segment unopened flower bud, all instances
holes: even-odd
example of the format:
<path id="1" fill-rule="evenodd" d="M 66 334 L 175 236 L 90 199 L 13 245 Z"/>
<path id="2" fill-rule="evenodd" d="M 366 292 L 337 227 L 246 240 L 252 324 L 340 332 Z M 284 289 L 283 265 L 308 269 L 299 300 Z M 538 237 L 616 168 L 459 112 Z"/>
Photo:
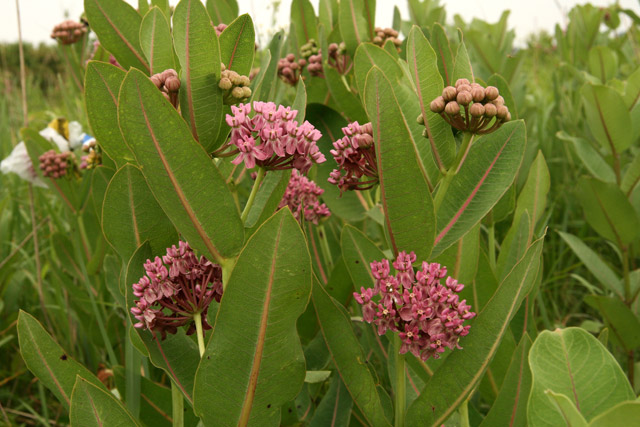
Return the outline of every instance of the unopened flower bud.
<path id="1" fill-rule="evenodd" d="M 454 115 L 459 114 L 460 110 L 460 106 L 457 102 L 453 101 L 446 103 L 445 109 L 445 113 L 449 115 Z"/>
<path id="2" fill-rule="evenodd" d="M 252 93 L 251 88 L 247 86 L 243 86 L 245 87 L 242 87 L 243 95 L 244 98 L 248 98 L 251 97 Z"/>
<path id="3" fill-rule="evenodd" d="M 233 86 L 232 82 L 227 78 L 225 77 L 220 80 L 219 85 L 220 89 L 225 90 L 230 90 Z"/>
<path id="4" fill-rule="evenodd" d="M 151 76 L 151 80 L 157 88 L 161 88 L 162 84 L 162 82 L 158 74 Z"/>
<path id="5" fill-rule="evenodd" d="M 494 105 L 490 103 L 484 105 L 485 111 L 484 115 L 488 118 L 492 118 L 496 116 L 497 112 L 497 107 Z"/>
<path id="6" fill-rule="evenodd" d="M 248 76 L 240 76 L 240 82 L 239 84 L 243 86 L 249 86 L 250 84 L 250 80 Z"/>
<path id="7" fill-rule="evenodd" d="M 465 92 L 470 92 L 471 90 L 471 86 L 467 84 L 462 84 L 458 86 L 456 86 L 456 88 L 458 93 Z"/>
<path id="8" fill-rule="evenodd" d="M 465 85 L 469 85 L 470 83 L 468 79 L 464 78 L 460 79 L 458 79 L 455 84 L 456 89 L 460 87 L 458 86 Z"/>
<path id="9" fill-rule="evenodd" d="M 440 96 L 431 102 L 430 106 L 430 110 L 435 113 L 440 113 L 444 110 L 445 106 L 445 102 L 444 97 Z"/>
<path id="10" fill-rule="evenodd" d="M 456 100 L 458 104 L 466 106 L 466 105 L 470 104 L 473 98 L 471 93 L 467 91 L 462 91 L 464 92 L 459 92 L 457 95 Z"/>
<path id="11" fill-rule="evenodd" d="M 243 88 L 239 87 L 234 87 L 231 93 L 231 95 L 235 98 L 240 99 L 244 98 L 244 93 Z"/>
<path id="12" fill-rule="evenodd" d="M 487 86 L 485 90 L 485 96 L 488 101 L 492 101 L 496 99 L 499 95 L 499 92 L 497 88 L 493 86 Z"/>
<path id="13" fill-rule="evenodd" d="M 286 60 L 290 62 L 294 62 L 295 60 L 295 55 L 291 53 L 286 56 Z"/>
<path id="14" fill-rule="evenodd" d="M 507 116 L 509 113 L 508 109 L 506 106 L 502 105 L 497 108 L 497 112 L 496 117 L 501 120 L 504 120 Z"/>
<path id="15" fill-rule="evenodd" d="M 417 119 L 416 119 L 418 124 L 424 124 L 424 118 L 422 114 L 418 115 Z"/>
<path id="16" fill-rule="evenodd" d="M 307 61 L 303 58 L 302 57 L 299 61 L 298 59 L 298 63 L 300 67 L 305 67 L 307 65 Z"/>
<path id="17" fill-rule="evenodd" d="M 452 87 L 453 86 L 448 86 L 443 89 L 442 96 L 445 102 L 447 102 L 451 101 L 455 99 L 457 94 L 456 88 Z"/>
<path id="18" fill-rule="evenodd" d="M 495 107 L 499 107 L 504 105 L 504 99 L 502 96 L 498 96 L 497 98 L 490 102 L 495 105 L 497 106 Z"/>
<path id="19" fill-rule="evenodd" d="M 177 92 L 180 88 L 180 84 L 181 86 L 180 80 L 175 76 L 170 76 L 165 82 L 165 88 L 170 92 Z"/>
<path id="20" fill-rule="evenodd" d="M 474 103 L 475 102 L 481 102 L 484 100 L 485 96 L 485 91 L 483 88 L 479 87 L 472 87 L 471 93 L 473 98 Z"/>
<path id="21" fill-rule="evenodd" d="M 469 112 L 472 116 L 477 117 L 484 115 L 485 111 L 485 107 L 480 103 L 476 102 L 471 105 Z"/>

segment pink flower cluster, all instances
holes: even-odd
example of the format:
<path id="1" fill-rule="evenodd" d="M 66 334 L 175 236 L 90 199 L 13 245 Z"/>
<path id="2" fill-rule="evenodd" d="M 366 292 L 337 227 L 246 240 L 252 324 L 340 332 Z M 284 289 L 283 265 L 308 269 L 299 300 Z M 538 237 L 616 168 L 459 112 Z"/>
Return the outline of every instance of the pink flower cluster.
<path id="1" fill-rule="evenodd" d="M 330 217 L 331 213 L 324 203 L 320 203 L 318 199 L 325 191 L 314 182 L 303 176 L 294 170 L 292 174 L 287 188 L 278 208 L 282 208 L 288 206 L 297 220 L 301 221 L 302 215 L 306 221 L 317 225 L 320 218 Z"/>
<path id="2" fill-rule="evenodd" d="M 287 107 L 270 102 L 253 101 L 253 107 L 255 114 L 250 118 L 251 107 L 249 103 L 231 107 L 233 115 L 226 114 L 226 122 L 232 128 L 230 140 L 226 148 L 230 146 L 236 147 L 230 152 L 223 155 L 227 156 L 239 153 L 232 163 L 237 165 L 243 162 L 248 169 L 259 166 L 269 170 L 277 170 L 294 168 L 303 173 L 307 173 L 313 163 L 321 163 L 325 161 L 325 156 L 321 153 L 316 144 L 322 135 L 312 124 L 307 121 L 300 125 L 294 120 L 298 112 Z"/>
<path id="3" fill-rule="evenodd" d="M 180 241 L 178 248 L 174 245 L 166 250 L 166 255 L 161 258 L 156 256 L 153 261 L 149 260 L 143 265 L 147 273 L 137 283 L 133 284 L 133 294 L 140 299 L 135 301 L 135 306 L 131 308 L 131 312 L 138 321 L 133 327 L 159 332 L 162 339 L 166 338 L 166 333 L 175 334 L 178 327 L 191 323 L 186 334 L 191 334 L 196 330 L 193 320 L 194 314 L 201 313 L 204 331 L 211 328 L 206 319 L 209 305 L 214 299 L 219 303 L 223 292 L 221 267 L 209 261 L 202 255 L 199 260 L 186 242 Z"/>
<path id="4" fill-rule="evenodd" d="M 362 307 L 364 320 L 377 325 L 379 335 L 383 335 L 388 330 L 397 331 L 402 342 L 400 353 L 404 354 L 408 351 L 425 361 L 431 357 L 438 359 L 446 349 L 460 348 L 458 344 L 459 338 L 468 334 L 470 325 L 463 326 L 464 321 L 473 318 L 475 314 L 465 300 L 459 301 L 458 293 L 465 287 L 450 276 L 446 278 L 445 285 L 440 284 L 447 274 L 447 269 L 439 264 L 423 262 L 422 269 L 414 273 L 412 265 L 417 258 L 414 252 L 407 253 L 402 251 L 392 265 L 398 273 L 394 276 L 390 274 L 389 260 L 371 262 L 371 271 L 376 280 L 374 288 L 361 288 L 361 293 L 353 293 L 356 300 Z M 379 294 L 379 299 L 373 300 Z"/>
<path id="5" fill-rule="evenodd" d="M 340 188 L 341 192 L 348 190 L 365 190 L 370 188 L 378 182 L 378 174 L 372 126 L 370 122 L 361 126 L 357 121 L 351 123 L 342 129 L 345 136 L 341 139 L 333 143 L 334 149 L 330 151 L 335 160 L 338 164 L 339 168 L 332 171 L 328 180 L 332 184 L 336 185 Z M 368 177 L 368 180 L 360 180 L 364 176 Z"/>

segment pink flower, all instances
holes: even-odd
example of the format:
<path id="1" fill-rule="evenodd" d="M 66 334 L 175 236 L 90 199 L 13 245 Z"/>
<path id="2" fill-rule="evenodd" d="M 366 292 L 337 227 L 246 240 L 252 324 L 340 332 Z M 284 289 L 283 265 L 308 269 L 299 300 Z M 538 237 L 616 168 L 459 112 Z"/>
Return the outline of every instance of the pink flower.
<path id="1" fill-rule="evenodd" d="M 295 218 L 301 222 L 303 217 L 307 221 L 317 225 L 322 218 L 328 218 L 331 214 L 325 203 L 320 203 L 319 198 L 324 192 L 315 182 L 303 176 L 295 169 L 292 173 L 289 183 L 278 208 L 289 207 Z"/>
<path id="2" fill-rule="evenodd" d="M 340 188 L 341 192 L 348 190 L 362 190 L 369 189 L 378 182 L 378 175 L 376 157 L 371 122 L 360 126 L 357 121 L 351 123 L 342 129 L 344 137 L 334 142 L 333 143 L 334 149 L 330 151 L 339 167 L 339 168 L 332 171 L 328 180 L 332 184 L 336 185 Z M 363 177 L 369 178 L 362 181 Z"/>

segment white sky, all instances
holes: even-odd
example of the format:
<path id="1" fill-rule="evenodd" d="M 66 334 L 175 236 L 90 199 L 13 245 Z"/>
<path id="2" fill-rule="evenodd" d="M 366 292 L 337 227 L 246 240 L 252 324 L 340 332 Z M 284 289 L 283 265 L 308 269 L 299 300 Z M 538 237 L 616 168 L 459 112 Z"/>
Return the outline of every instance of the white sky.
<path id="1" fill-rule="evenodd" d="M 566 15 L 573 5 L 586 2 L 577 0 L 443 0 L 447 11 L 447 18 L 450 23 L 455 14 L 460 14 L 466 22 L 475 17 L 491 22 L 496 22 L 504 9 L 512 9 L 509 19 L 509 28 L 516 28 L 516 33 L 519 40 L 524 40 L 527 34 L 544 29 L 551 32 L 557 22 L 564 26 Z M 65 19 L 66 15 L 76 20 L 82 12 L 83 0 L 20 0 L 23 37 L 25 41 L 36 42 L 49 41 L 49 34 L 54 25 Z M 264 34 L 270 31 L 272 13 L 271 0 L 239 0 L 240 13 L 249 12 L 258 27 L 259 33 Z M 1 0 L 0 5 L 4 6 L 0 21 L 0 42 L 11 42 L 17 40 L 17 32 L 15 0 Z M 376 25 L 390 28 L 393 14 L 393 6 L 397 4 L 404 19 L 408 19 L 407 0 L 377 0 Z M 281 0 L 277 22 L 277 26 L 287 25 L 291 0 Z M 619 0 L 620 5 L 624 8 L 630 8 L 640 15 L 640 6 L 637 0 Z M 591 3 L 598 6 L 606 6 L 612 4 L 614 0 L 592 0 Z M 318 0 L 310 0 L 317 12 Z M 137 4 L 137 0 L 126 0 L 130 3 Z M 178 0 L 170 0 L 170 4 L 176 4 Z"/>

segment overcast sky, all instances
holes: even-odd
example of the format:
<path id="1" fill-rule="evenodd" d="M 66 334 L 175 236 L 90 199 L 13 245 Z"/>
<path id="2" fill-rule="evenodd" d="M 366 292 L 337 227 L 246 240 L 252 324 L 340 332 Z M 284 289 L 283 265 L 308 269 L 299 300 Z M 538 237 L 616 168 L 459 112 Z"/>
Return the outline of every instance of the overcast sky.
<path id="1" fill-rule="evenodd" d="M 443 0 L 447 11 L 447 20 L 452 23 L 453 14 L 460 14 L 466 22 L 475 17 L 491 22 L 497 21 L 502 11 L 508 8 L 512 10 L 509 20 L 509 28 L 516 28 L 517 40 L 524 40 L 529 33 L 544 29 L 551 32 L 557 22 L 564 26 L 567 12 L 576 4 L 586 2 L 575 0 L 535 0 L 531 1 L 513 0 Z M 64 20 L 66 16 L 77 20 L 83 9 L 83 0 L 20 0 L 23 35 L 24 40 L 32 42 L 50 41 L 49 35 L 54 25 Z M 260 34 L 266 34 L 270 28 L 273 9 L 269 0 L 239 0 L 240 13 L 249 12 L 256 24 Z M 0 21 L 0 42 L 17 41 L 17 32 L 15 0 L 1 0 L 5 6 Z M 377 0 L 376 25 L 384 27 L 391 27 L 394 5 L 398 5 L 404 19 L 408 19 L 407 0 Z M 278 26 L 287 25 L 291 0 L 282 0 L 277 17 Z M 630 8 L 640 15 L 640 8 L 637 0 L 619 0 L 620 5 L 625 8 Z M 610 0 L 591 0 L 592 5 L 606 6 L 614 2 Z M 310 0 L 317 10 L 318 0 Z M 178 0 L 170 0 L 171 5 L 176 4 Z M 127 0 L 133 4 L 137 4 L 137 0 Z"/>

